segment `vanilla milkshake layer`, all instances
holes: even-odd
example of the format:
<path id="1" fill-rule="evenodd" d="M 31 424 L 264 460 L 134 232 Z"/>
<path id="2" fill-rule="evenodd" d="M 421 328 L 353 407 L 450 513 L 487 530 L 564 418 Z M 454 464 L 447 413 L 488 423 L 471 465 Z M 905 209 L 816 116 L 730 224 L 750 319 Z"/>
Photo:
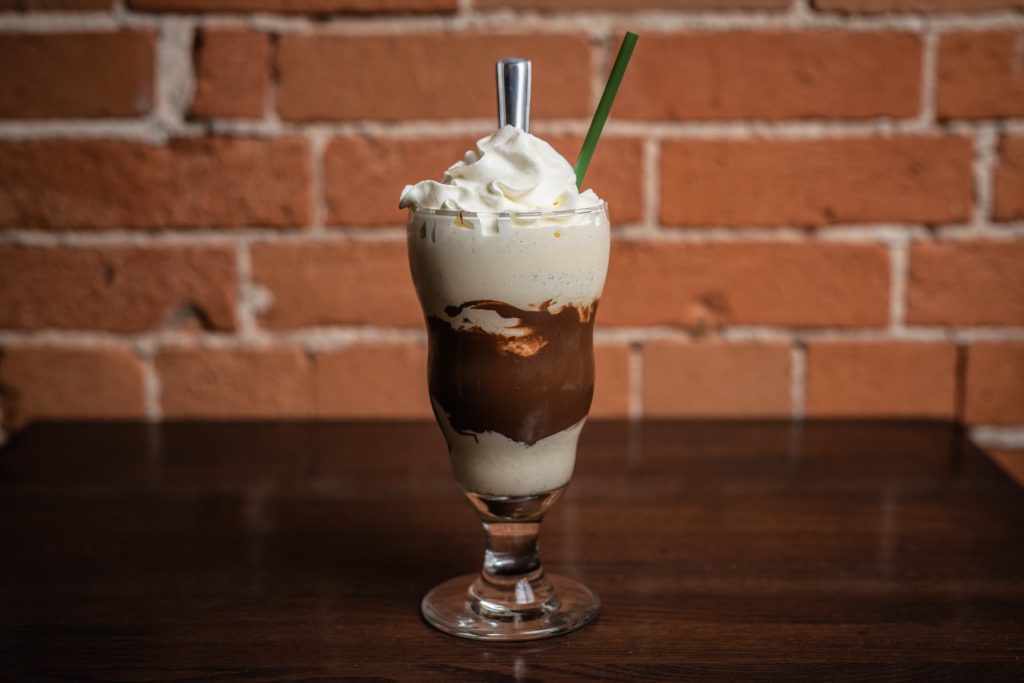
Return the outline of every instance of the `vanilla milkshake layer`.
<path id="1" fill-rule="evenodd" d="M 610 232 L 606 212 L 598 210 L 583 210 L 554 218 L 521 219 L 513 215 L 491 216 L 448 215 L 426 211 L 411 211 L 407 227 L 410 264 L 424 313 L 448 320 L 446 309 L 471 301 L 496 300 L 524 310 L 539 310 L 544 304 L 556 312 L 566 305 L 588 307 L 601 296 L 609 260 Z M 490 312 L 471 309 L 451 321 L 455 326 L 476 326 L 498 334 L 515 335 L 513 328 Z"/>
<path id="2" fill-rule="evenodd" d="M 497 496 L 525 496 L 549 492 L 568 484 L 574 468 L 577 444 L 584 420 L 528 446 L 497 433 L 461 434 L 453 429 L 442 408 L 432 399 L 434 409 L 447 441 L 454 475 L 461 488 L 479 494 Z"/>

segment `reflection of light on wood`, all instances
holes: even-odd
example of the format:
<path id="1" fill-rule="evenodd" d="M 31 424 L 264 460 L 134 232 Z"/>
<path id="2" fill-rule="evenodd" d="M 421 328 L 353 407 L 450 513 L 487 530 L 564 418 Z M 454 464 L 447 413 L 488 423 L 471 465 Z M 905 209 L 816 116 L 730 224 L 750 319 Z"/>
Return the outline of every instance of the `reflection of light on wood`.
<path id="1" fill-rule="evenodd" d="M 643 459 L 643 424 L 637 419 L 631 419 L 628 425 L 627 458 L 630 473 L 631 472 L 642 467 Z"/>
<path id="2" fill-rule="evenodd" d="M 558 569 L 575 576 L 578 572 L 580 558 L 579 537 L 583 532 L 579 520 L 579 505 L 572 500 L 563 501 L 559 511 L 562 517 L 561 521 L 564 527 L 564 531 L 561 535 L 563 542 L 562 548 L 565 567 Z"/>
<path id="3" fill-rule="evenodd" d="M 895 559 L 897 538 L 896 534 L 897 526 L 897 492 L 891 488 L 883 491 L 879 513 L 878 544 L 878 557 L 877 561 L 879 578 L 885 580 L 892 580 L 894 576 Z"/>
<path id="4" fill-rule="evenodd" d="M 802 420 L 793 420 L 790 425 L 789 432 L 790 437 L 789 441 L 788 460 L 789 468 L 791 472 L 799 471 L 803 457 L 804 423 Z"/>
<path id="5" fill-rule="evenodd" d="M 271 520 L 267 517 L 266 510 L 267 492 L 255 486 L 245 492 L 242 504 L 249 563 L 252 568 L 250 583 L 251 588 L 262 591 L 264 587 L 264 568 L 266 556 L 266 535 L 273 527 Z"/>
<path id="6" fill-rule="evenodd" d="M 163 474 L 163 445 L 162 432 L 159 425 L 155 422 L 151 422 L 147 425 L 145 438 L 146 444 L 145 452 L 148 464 L 150 482 L 155 488 L 159 488 Z"/>

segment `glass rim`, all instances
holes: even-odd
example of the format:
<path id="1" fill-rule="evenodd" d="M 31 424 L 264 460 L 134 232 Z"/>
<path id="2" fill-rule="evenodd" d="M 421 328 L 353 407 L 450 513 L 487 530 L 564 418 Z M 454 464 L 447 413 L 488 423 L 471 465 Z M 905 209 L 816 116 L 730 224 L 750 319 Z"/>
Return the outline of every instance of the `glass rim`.
<path id="1" fill-rule="evenodd" d="M 438 209 L 422 207 L 409 207 L 409 211 L 415 214 L 420 214 L 458 218 L 497 217 L 536 219 L 537 218 L 555 218 L 590 214 L 607 210 L 607 202 L 602 200 L 598 205 L 559 210 L 495 211 L 467 211 L 455 209 Z"/>

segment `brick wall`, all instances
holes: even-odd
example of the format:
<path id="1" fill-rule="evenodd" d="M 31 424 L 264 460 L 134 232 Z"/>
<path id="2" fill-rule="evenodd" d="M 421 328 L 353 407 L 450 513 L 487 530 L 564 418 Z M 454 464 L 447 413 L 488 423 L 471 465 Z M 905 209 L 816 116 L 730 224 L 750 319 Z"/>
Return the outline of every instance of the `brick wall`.
<path id="1" fill-rule="evenodd" d="M 616 233 L 610 278 L 600 314 L 596 416 L 913 416 L 964 419 L 993 438 L 1021 440 L 1024 412 L 1024 0 L 83 0 L 0 0 L 0 381 L 7 428 L 53 417 L 426 417 L 424 333 L 405 263 L 403 215 L 394 207 L 402 184 L 434 176 L 494 125 L 493 60 L 521 54 L 535 60 L 534 128 L 573 160 L 623 30 L 637 30 L 642 40 L 588 179 L 611 204 Z"/>

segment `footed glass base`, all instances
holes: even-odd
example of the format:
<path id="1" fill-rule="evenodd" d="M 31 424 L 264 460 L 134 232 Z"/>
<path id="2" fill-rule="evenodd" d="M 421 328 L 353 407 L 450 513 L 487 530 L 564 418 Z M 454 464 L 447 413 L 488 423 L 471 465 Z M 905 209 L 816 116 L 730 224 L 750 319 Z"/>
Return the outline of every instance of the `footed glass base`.
<path id="1" fill-rule="evenodd" d="M 471 574 L 449 580 L 432 589 L 422 600 L 421 609 L 424 619 L 437 629 L 456 636 L 473 639 L 495 641 L 526 641 L 551 637 L 571 632 L 591 622 L 599 614 L 600 600 L 587 587 L 571 579 L 555 575 L 541 575 L 522 580 L 513 588 L 516 604 L 510 607 L 508 601 L 493 599 L 495 591 L 502 590 L 479 574 Z"/>

